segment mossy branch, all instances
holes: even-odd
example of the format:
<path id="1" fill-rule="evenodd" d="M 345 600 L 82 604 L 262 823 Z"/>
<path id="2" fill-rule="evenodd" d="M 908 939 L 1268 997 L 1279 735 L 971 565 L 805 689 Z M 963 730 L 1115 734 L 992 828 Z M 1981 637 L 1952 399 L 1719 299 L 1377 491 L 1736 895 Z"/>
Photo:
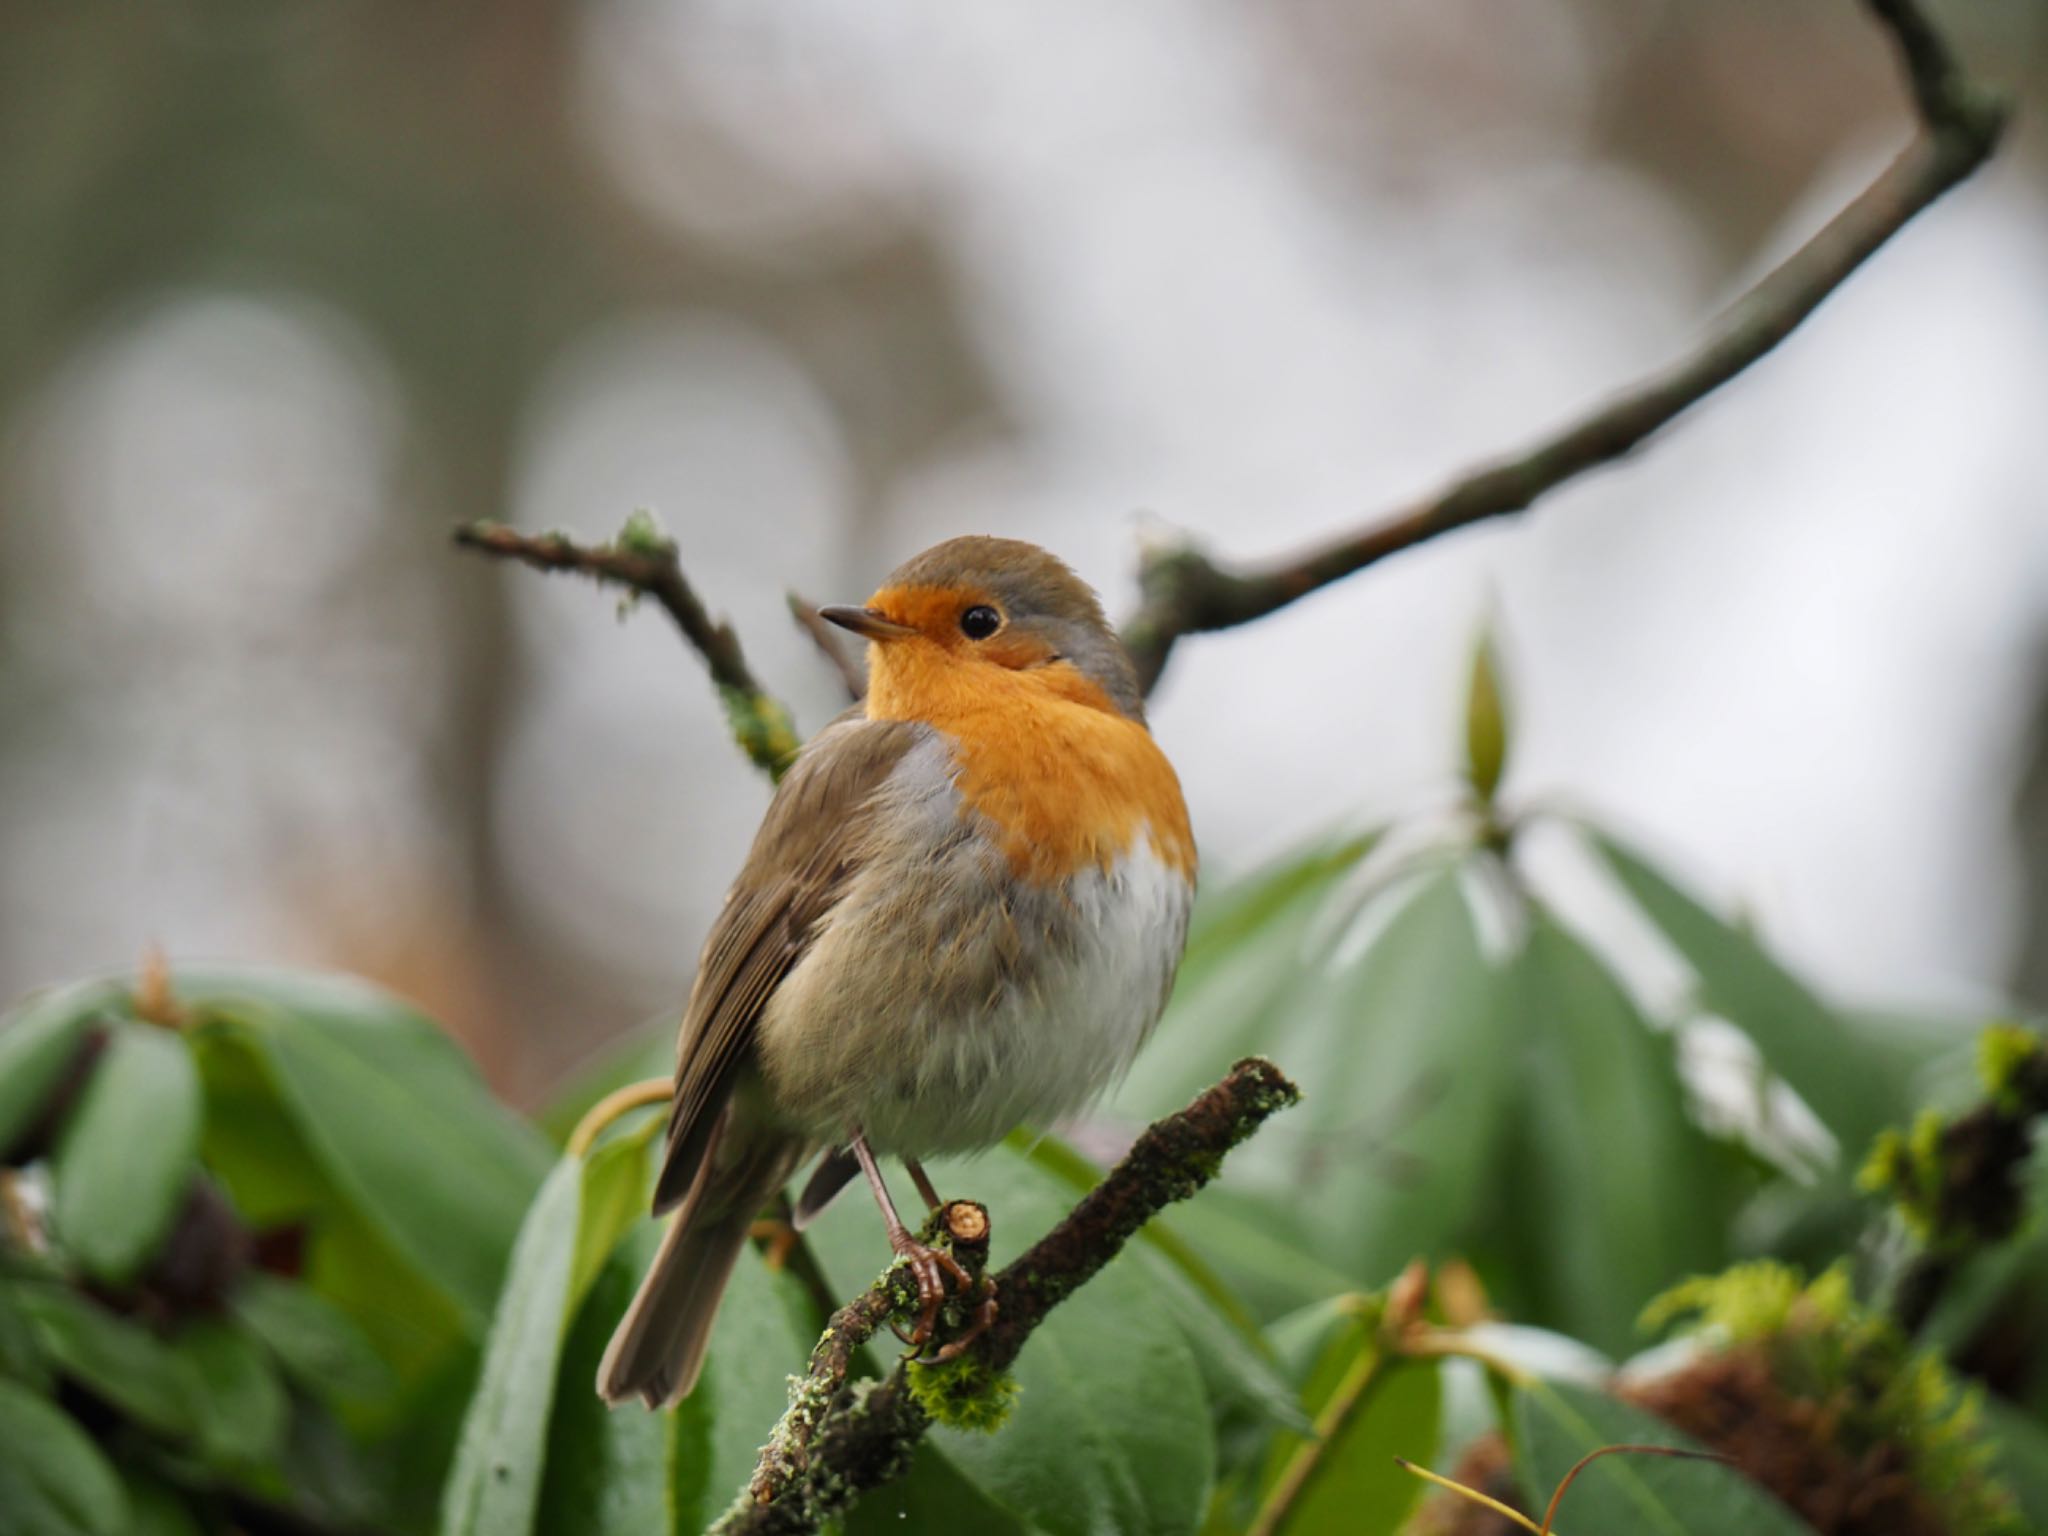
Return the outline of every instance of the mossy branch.
<path id="1" fill-rule="evenodd" d="M 1268 1061 L 1254 1058 L 1239 1062 L 1224 1079 L 1184 1108 L 1147 1128 L 1124 1158 L 1060 1223 L 997 1275 L 998 1320 L 956 1360 L 935 1368 L 900 1362 L 886 1379 L 846 1383 L 856 1352 L 885 1321 L 915 1312 L 915 1291 L 895 1268 L 833 1317 L 804 1374 L 793 1383 L 791 1405 L 765 1449 L 754 1479 L 714 1530 L 720 1536 L 812 1533 L 853 1505 L 862 1493 L 904 1474 L 939 1402 L 966 1418 L 987 1397 L 1000 1414 L 1009 1367 L 1050 1311 L 1094 1275 L 1161 1209 L 1200 1190 L 1219 1170 L 1224 1156 L 1275 1113 L 1299 1101 L 1299 1090 Z M 936 1230 L 974 1276 L 986 1251 L 986 1212 L 970 1202 L 957 1202 L 944 1213 L 947 1223 L 960 1208 L 982 1213 L 978 1242 Z M 971 1401 L 957 1400 L 963 1384 L 978 1389 Z"/>
<path id="2" fill-rule="evenodd" d="M 712 618 L 682 570 L 676 545 L 647 513 L 635 513 L 611 542 L 584 546 L 558 531 L 530 535 L 487 520 L 456 527 L 453 537 L 458 546 L 544 571 L 579 574 L 623 590 L 629 602 L 645 596 L 657 602 L 704 661 L 724 704 L 732 734 L 750 760 L 773 779 L 780 779 L 801 744 L 788 709 L 756 680 L 731 625 Z"/>
<path id="3" fill-rule="evenodd" d="M 1227 570 L 1190 542 L 1164 544 L 1145 553 L 1140 565 L 1141 605 L 1122 631 L 1148 692 L 1182 636 L 1250 623 L 1387 557 L 1447 533 L 1528 509 L 1539 498 L 1589 471 L 1618 461 L 1694 405 L 1767 355 L 1895 233 L 1990 158 L 2009 114 L 2004 100 L 1968 79 L 1916 0 L 1864 0 L 1868 11 L 1889 35 L 1908 79 L 1919 129 L 1902 152 L 1867 188 L 1794 254 L 1724 312 L 1691 354 L 1620 391 L 1579 420 L 1524 449 L 1468 471 L 1436 494 L 1368 527 L 1282 563 L 1244 570 Z"/>

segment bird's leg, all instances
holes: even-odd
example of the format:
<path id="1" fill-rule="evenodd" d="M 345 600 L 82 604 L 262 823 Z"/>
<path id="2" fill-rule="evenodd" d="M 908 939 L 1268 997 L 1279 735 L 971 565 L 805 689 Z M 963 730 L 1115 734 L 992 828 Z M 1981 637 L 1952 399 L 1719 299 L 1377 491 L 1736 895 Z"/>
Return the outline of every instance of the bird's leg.
<path id="1" fill-rule="evenodd" d="M 996 1286 L 992 1277 L 984 1274 L 980 1281 L 981 1299 L 965 1332 L 943 1346 L 933 1358 L 934 1363 L 941 1363 L 957 1357 L 994 1324 L 997 1314 Z M 946 1205 L 919 1161 L 905 1156 L 902 1161 L 932 1215 L 936 1216 L 946 1209 Z"/>
<path id="2" fill-rule="evenodd" d="M 917 1160 L 905 1157 L 902 1161 L 920 1195 L 924 1200 L 930 1213 L 936 1214 L 944 1204 L 925 1170 Z"/>
<path id="3" fill-rule="evenodd" d="M 892 1251 L 907 1262 L 918 1291 L 921 1309 L 916 1327 L 904 1341 L 919 1350 L 931 1337 L 939 1310 L 946 1297 L 946 1276 L 951 1275 L 963 1296 L 974 1290 L 974 1278 L 948 1253 L 917 1240 L 903 1223 L 863 1133 L 856 1130 L 850 1134 L 850 1146 L 869 1184 L 881 1212 Z"/>

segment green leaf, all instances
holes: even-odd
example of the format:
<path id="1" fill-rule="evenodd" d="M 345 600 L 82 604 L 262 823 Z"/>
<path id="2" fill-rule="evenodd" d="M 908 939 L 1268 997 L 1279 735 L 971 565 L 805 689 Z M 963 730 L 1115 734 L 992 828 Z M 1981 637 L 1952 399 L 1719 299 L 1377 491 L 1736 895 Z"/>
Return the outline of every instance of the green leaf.
<path id="1" fill-rule="evenodd" d="M 117 1029 L 62 1130 L 52 1161 L 53 1225 L 59 1242 L 87 1273 L 115 1285 L 130 1281 L 154 1254 L 173 1221 L 196 1171 L 201 1119 L 201 1098 L 197 1072 L 181 1037 L 151 1025 L 123 1024 Z"/>
<path id="2" fill-rule="evenodd" d="M 1233 883 L 1203 892 L 1198 898 L 1186 950 L 1168 1008 L 1151 1046 L 1141 1053 L 1112 1103 L 1118 1115 L 1140 1125 L 1178 1108 L 1212 1084 L 1229 1063 L 1255 1050 L 1273 1051 L 1295 995 L 1316 976 L 1328 949 L 1331 924 L 1318 919 L 1336 902 L 1379 836 L 1366 833 L 1301 853 Z"/>
<path id="3" fill-rule="evenodd" d="M 1155 1218 L 1142 1229 L 1138 1237 L 1148 1255 L 1172 1270 L 1208 1300 L 1218 1314 L 1235 1326 L 1255 1348 L 1266 1352 L 1265 1340 L 1256 1320 L 1215 1269 L 1163 1218 Z M 1065 1183 L 1078 1199 L 1097 1186 L 1105 1171 L 1055 1136 L 1021 1129 L 1007 1139 L 1006 1146 Z"/>
<path id="4" fill-rule="evenodd" d="M 569 1291 L 570 1305 L 576 1307 L 627 1232 L 648 1208 L 650 1173 L 647 1154 L 650 1141 L 665 1128 L 665 1116 L 650 1115 L 631 1133 L 614 1136 L 600 1143 L 585 1157 Z"/>
<path id="5" fill-rule="evenodd" d="M 630 1242 L 611 1257 L 592 1284 L 563 1350 L 547 1437 L 535 1530 L 592 1536 L 693 1536 L 702 1526 L 678 1527 L 672 1488 L 676 1416 L 648 1413 L 633 1404 L 613 1410 L 599 1398 L 593 1387 L 602 1355 L 636 1288 L 642 1259 L 652 1255 Z"/>
<path id="6" fill-rule="evenodd" d="M 130 1514 L 126 1536 L 206 1536 L 197 1519 L 177 1493 L 165 1484 L 134 1468 L 123 1468 L 123 1477 Z"/>
<path id="7" fill-rule="evenodd" d="M 2036 1530 L 2048 1530 L 2048 1423 L 2029 1415 L 2001 1398 L 1987 1394 L 1981 1401 L 1985 1436 L 1994 1448 L 1993 1472 L 2015 1497 L 2028 1522 Z"/>
<path id="8" fill-rule="evenodd" d="M 0 1380 L 0 1515 L 10 1536 L 125 1536 L 129 1526 L 129 1504 L 114 1470 L 91 1440 L 61 1411 L 12 1381 Z"/>
<path id="9" fill-rule="evenodd" d="M 4 1156 L 41 1119 L 49 1095 L 58 1086 L 83 1040 L 105 1009 L 122 995 L 118 987 L 110 982 L 96 980 L 36 994 L 0 1018 L 0 1156 Z"/>
<path id="10" fill-rule="evenodd" d="M 1622 988 L 1585 947 L 1536 907 L 1527 944 L 1510 972 L 1526 1065 L 1516 1119 L 1516 1151 L 1503 1174 L 1504 1217 L 1515 1244 L 1509 1274 L 1528 1300 L 1519 1313 L 1611 1352 L 1627 1350 L 1642 1306 L 1678 1279 L 1724 1263 L 1723 1233 L 1699 1217 L 1710 1182 L 1708 1145 L 1688 1117 L 1671 1039 L 1650 1029 Z"/>
<path id="11" fill-rule="evenodd" d="M 1162 1218 L 1156 1218 L 1141 1231 L 1132 1251 L 1153 1275 L 1158 1299 L 1181 1327 L 1200 1368 L 1210 1400 L 1217 1410 L 1220 1430 L 1266 1431 L 1275 1425 L 1306 1429 L 1307 1425 L 1293 1390 L 1279 1370 L 1265 1336 L 1243 1303 L 1201 1255 Z M 1077 1200 L 1100 1182 L 1103 1172 L 1058 1138 L 1018 1132 L 1006 1141 L 1005 1149 L 1059 1179 Z"/>
<path id="12" fill-rule="evenodd" d="M 1720 1462 L 1614 1454 L 1593 1463 L 1572 1483 L 1557 1512 L 1557 1528 L 1571 1536 L 1814 1536 L 1810 1528 L 1777 1499 Z M 1563 1383 L 1535 1382 L 1518 1387 L 1514 1395 L 1518 1480 L 1538 1515 L 1571 1467 L 1590 1451 L 1609 1445 L 1646 1444 L 1700 1450 L 1698 1443 L 1648 1414 L 1592 1388 Z"/>
<path id="13" fill-rule="evenodd" d="M 280 1453 L 290 1412 L 285 1390 L 269 1354 L 254 1335 L 216 1319 L 200 1319 L 187 1323 L 171 1341 L 171 1351 L 190 1366 L 188 1374 L 197 1387 L 196 1424 L 202 1456 L 215 1465 L 239 1470 L 267 1466 Z"/>
<path id="14" fill-rule="evenodd" d="M 1205 1086 L 1229 1059 L 1255 1051 L 1270 1055 L 1307 1088 L 1303 1104 L 1234 1153 L 1219 1183 L 1174 1222 L 1242 1293 L 1267 1308 L 1295 1306 L 1329 1291 L 1324 1283 L 1282 1292 L 1258 1272 L 1258 1247 L 1202 1237 L 1226 1216 L 1314 1257 L 1348 1290 L 1382 1283 L 1413 1257 L 1443 1255 L 1463 1246 L 1484 1193 L 1509 1083 L 1497 993 L 1462 886 L 1460 867 L 1452 864 L 1383 893 L 1367 916 L 1385 920 L 1363 944 L 1346 923 L 1293 907 L 1284 925 L 1244 940 L 1256 951 L 1232 968 L 1221 1000 L 1253 1025 L 1220 1044 L 1196 1069 Z M 1166 1039 L 1178 1016 L 1170 1012 L 1148 1056 L 1170 1056 L 1185 1047 Z M 1344 898 L 1328 886 L 1315 888 L 1323 905 L 1341 907 Z M 1275 1256 L 1281 1276 L 1304 1273 L 1285 1253 Z M 1147 1102 L 1147 1115 L 1178 1107 L 1175 1103 Z M 1304 931 L 1325 932 L 1319 946 Z"/>
<path id="15" fill-rule="evenodd" d="M 909 1474 L 866 1493 L 844 1521 L 848 1536 L 906 1536 L 910 1533 L 943 1532 L 972 1532 L 974 1536 L 1037 1536 L 1032 1527 L 990 1501 L 928 1440 L 917 1446 Z"/>
<path id="16" fill-rule="evenodd" d="M 327 1304 L 368 1343 L 383 1365 L 311 1385 L 360 1434 L 374 1436 L 393 1426 L 405 1407 L 400 1397 L 440 1377 L 466 1356 L 473 1371 L 475 1345 L 484 1332 L 484 1321 L 460 1308 L 454 1298 L 395 1243 L 389 1230 L 327 1173 L 301 1128 L 299 1113 L 283 1097 L 268 1064 L 261 1034 L 210 1012 L 187 1031 L 205 1088 L 206 1122 L 201 1155 L 247 1222 L 258 1227 L 298 1227 L 305 1233 L 303 1291 Z M 293 1367 L 289 1340 L 272 1339 L 272 1343 Z"/>
<path id="17" fill-rule="evenodd" d="M 255 1039 L 215 1022 L 192 1027 L 185 1033 L 202 1081 L 205 1113 L 200 1155 L 210 1174 L 222 1184 L 242 1219 L 257 1228 L 284 1226 L 314 1218 L 342 1202 L 313 1155 L 283 1101 Z"/>
<path id="18" fill-rule="evenodd" d="M 1145 1267 L 1156 1304 L 1178 1325 L 1201 1374 L 1206 1398 L 1216 1412 L 1219 1432 L 1255 1433 L 1262 1439 L 1270 1428 L 1307 1429 L 1307 1423 L 1295 1393 L 1273 1360 L 1251 1342 L 1168 1262 L 1140 1249 L 1136 1256 Z"/>
<path id="19" fill-rule="evenodd" d="M 1396 1456 L 1429 1467 L 1436 1456 L 1442 1420 L 1442 1374 L 1436 1362 L 1385 1361 L 1373 1339 L 1354 1337 L 1328 1391 L 1310 1405 L 1317 1413 L 1320 1438 L 1311 1442 L 1289 1436 L 1264 1493 L 1278 1513 L 1275 1536 L 1346 1536 L 1353 1532 L 1398 1532 L 1427 1490 L 1425 1484 L 1396 1465 Z M 1373 1373 L 1363 1391 L 1358 1390 L 1360 1372 Z"/>
<path id="20" fill-rule="evenodd" d="M 17 1276 L 0 1273 L 0 1378 L 9 1378 L 46 1393 L 51 1383 L 50 1372 L 34 1324 L 23 1308 L 21 1297 L 24 1290 L 40 1282 L 26 1282 Z"/>
<path id="21" fill-rule="evenodd" d="M 694 1392 L 674 1409 L 657 1415 L 633 1403 L 607 1409 L 593 1390 L 598 1361 L 661 1241 L 662 1223 L 643 1220 L 620 1245 L 590 1291 L 562 1356 L 537 1526 L 542 1531 L 574 1530 L 594 1536 L 644 1536 L 671 1531 L 693 1536 L 724 1510 L 751 1478 L 760 1446 L 787 1405 L 788 1375 L 801 1369 L 820 1324 L 796 1280 L 786 1272 L 771 1272 L 751 1249 L 742 1253 L 715 1322 L 702 1375 Z"/>
<path id="22" fill-rule="evenodd" d="M 21 1307 L 35 1326 L 45 1354 L 58 1370 L 116 1407 L 140 1425 L 174 1440 L 189 1440 L 196 1434 L 197 1410 L 203 1387 L 191 1365 L 153 1332 L 60 1285 L 25 1287 L 20 1294 Z"/>
<path id="23" fill-rule="evenodd" d="M 1315 1239 L 1301 1230 L 1301 1223 L 1277 1215 L 1272 1192 L 1229 1187 L 1230 1165 L 1226 1164 L 1224 1178 L 1205 1187 L 1199 1199 L 1176 1208 L 1169 1219 L 1170 1230 L 1199 1256 L 1202 1263 L 1220 1273 L 1232 1293 L 1262 1316 L 1278 1315 L 1360 1287 L 1357 1278 L 1302 1246 Z M 1250 1150 L 1246 1146 L 1233 1153 L 1233 1159 Z M 1266 1135 L 1276 1128 L 1277 1121 L 1260 1132 Z M 1273 1230 L 1285 1226 L 1286 1235 Z"/>
<path id="24" fill-rule="evenodd" d="M 577 1238 L 583 1169 L 577 1160 L 563 1159 L 547 1177 L 519 1233 L 492 1328 L 479 1384 L 466 1416 L 445 1495 L 440 1529 L 443 1536 L 511 1536 L 532 1530 L 558 1362 L 571 1307 L 570 1286 Z"/>
<path id="25" fill-rule="evenodd" d="M 1456 866 L 1422 880 L 1361 955 L 1334 968 L 1319 1016 L 1304 1022 L 1283 1059 L 1310 1089 L 1301 1110 L 1252 1142 L 1254 1159 L 1292 1150 L 1292 1208 L 1302 1212 L 1320 1253 L 1364 1283 L 1380 1284 L 1416 1255 L 1438 1257 L 1462 1245 L 1475 1211 L 1508 1089 L 1496 982 L 1486 962 Z"/>
<path id="26" fill-rule="evenodd" d="M 374 1400 L 389 1393 L 395 1384 L 392 1372 L 359 1327 L 334 1305 L 302 1285 L 259 1272 L 246 1276 L 231 1302 L 234 1317 L 273 1352 L 287 1373 L 302 1387 L 327 1401 Z"/>
<path id="27" fill-rule="evenodd" d="M 1068 1299 L 1033 1335 L 1014 1368 L 1020 1391 L 1010 1422 L 992 1437 L 938 1427 L 931 1434 L 955 1466 L 995 1502 L 1052 1536 L 1083 1536 L 1100 1531 L 1172 1533 L 1198 1529 L 1214 1470 L 1214 1450 L 1200 1373 L 1180 1332 L 1150 1310 L 1147 1284 L 1135 1267 L 1113 1265 Z"/>
<path id="28" fill-rule="evenodd" d="M 202 1014 L 201 1028 L 231 1033 L 257 1053 L 286 1114 L 332 1188 L 383 1232 L 398 1253 L 441 1288 L 479 1328 L 492 1309 L 513 1237 L 547 1162 L 544 1142 L 494 1101 L 461 1054 L 437 1027 L 374 989 L 270 975 L 221 977 L 180 976 L 180 996 Z"/>
<path id="29" fill-rule="evenodd" d="M 611 1257 L 621 1233 L 645 1199 L 648 1182 L 646 1147 L 660 1120 L 652 1119 L 638 1133 L 611 1138 L 585 1158 L 561 1158 L 544 1183 L 520 1230 L 489 1339 L 481 1379 L 467 1412 L 444 1502 L 441 1529 L 445 1536 L 474 1532 L 494 1536 L 533 1529 L 557 1376 L 565 1339 L 584 1294 Z"/>
<path id="30" fill-rule="evenodd" d="M 397 1378 L 398 1395 L 381 1403 L 344 1407 L 344 1417 L 353 1429 L 372 1435 L 399 1422 L 410 1399 L 455 1372 L 474 1372 L 479 1362 L 485 1326 L 473 1324 L 456 1302 L 393 1249 L 384 1230 L 347 1205 L 326 1210 L 308 1227 L 303 1282 L 360 1328 Z"/>
<path id="31" fill-rule="evenodd" d="M 1638 855 L 1604 833 L 1589 831 L 1590 839 L 1637 904 L 1695 970 L 1704 1007 L 1740 1027 L 1754 1042 L 1768 1067 L 1796 1092 L 1836 1139 L 1851 1171 L 1873 1135 L 1906 1111 L 1878 1056 L 1751 937 L 1710 912 Z"/>

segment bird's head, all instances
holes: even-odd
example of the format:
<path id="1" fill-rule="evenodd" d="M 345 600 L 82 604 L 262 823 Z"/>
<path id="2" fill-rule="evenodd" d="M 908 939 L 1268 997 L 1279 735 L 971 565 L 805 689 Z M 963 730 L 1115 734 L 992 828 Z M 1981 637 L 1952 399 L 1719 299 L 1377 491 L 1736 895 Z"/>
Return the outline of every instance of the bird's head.
<path id="1" fill-rule="evenodd" d="M 1130 659 L 1105 617 L 1097 595 L 1055 556 L 1029 542 L 970 535 L 940 543 L 897 568 L 865 605 L 823 607 L 820 616 L 870 641 L 869 712 L 917 717 L 930 699 L 1001 684 L 1039 687 L 1143 721 L 1143 697 Z"/>

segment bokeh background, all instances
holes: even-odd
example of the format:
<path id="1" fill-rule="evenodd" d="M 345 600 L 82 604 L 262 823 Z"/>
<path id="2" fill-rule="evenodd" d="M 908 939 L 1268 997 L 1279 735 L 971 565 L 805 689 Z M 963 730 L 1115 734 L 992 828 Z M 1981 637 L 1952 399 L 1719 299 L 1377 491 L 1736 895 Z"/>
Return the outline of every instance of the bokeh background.
<path id="1" fill-rule="evenodd" d="M 446 533 L 471 516 L 605 536 L 636 506 L 659 513 L 695 577 L 808 727 L 838 708 L 835 682 L 784 611 L 784 592 L 858 599 L 898 560 L 951 533 L 1000 531 L 1057 548 L 1126 611 L 1138 540 L 1180 527 L 1232 557 L 1266 558 L 1359 521 L 1544 428 L 1686 345 L 1717 306 L 1811 231 L 1903 141 L 1909 124 L 1883 39 L 1849 0 L 1289 0 L 1092 7 L 576 0 L 272 5 L 19 0 L 0 9 L 0 995 L 167 949 L 170 955 L 335 964 L 391 983 L 457 1029 L 500 1091 L 530 1104 L 579 1059 L 681 997 L 704 929 L 768 793 L 730 745 L 698 665 L 651 611 L 619 625 L 605 595 L 458 555 Z M 1993 167 L 1905 234 L 1783 350 L 1642 455 L 1512 523 L 1433 544 L 1248 630 L 1185 644 L 1156 698 L 1156 727 L 1185 778 L 1212 879 L 1328 826 L 1441 798 L 1456 757 L 1464 668 L 1489 613 L 1509 661 L 1518 722 L 1508 799 L 1594 806 L 1754 919 L 1808 976 L 1850 998 L 1964 1008 L 2010 990 L 2048 1005 L 2048 133 L 2048 6 L 2029 0 L 1937 5 L 1975 67 L 2032 107 Z"/>

